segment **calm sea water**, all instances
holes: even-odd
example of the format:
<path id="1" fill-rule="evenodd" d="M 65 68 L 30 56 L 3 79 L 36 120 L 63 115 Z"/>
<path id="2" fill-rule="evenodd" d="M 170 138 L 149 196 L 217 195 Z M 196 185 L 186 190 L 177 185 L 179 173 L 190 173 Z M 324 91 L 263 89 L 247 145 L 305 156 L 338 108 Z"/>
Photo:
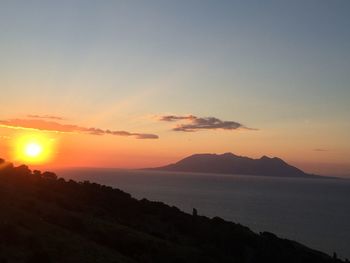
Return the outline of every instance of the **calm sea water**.
<path id="1" fill-rule="evenodd" d="M 57 171 L 59 176 L 76 180 L 87 180 L 115 187 L 128 192 L 138 199 L 145 198 L 152 200 L 165 202 L 170 205 L 174 205 L 186 212 L 191 212 L 192 208 L 196 208 L 199 214 L 211 217 L 218 216 L 231 221 L 240 223 L 249 227 L 255 232 L 270 231 L 282 237 L 298 241 L 313 248 L 329 253 L 337 252 L 340 257 L 350 258 L 350 180 L 340 179 L 308 179 L 286 178 L 233 175 L 224 175 L 144 171 L 137 171 L 110 169 L 73 169 Z"/>

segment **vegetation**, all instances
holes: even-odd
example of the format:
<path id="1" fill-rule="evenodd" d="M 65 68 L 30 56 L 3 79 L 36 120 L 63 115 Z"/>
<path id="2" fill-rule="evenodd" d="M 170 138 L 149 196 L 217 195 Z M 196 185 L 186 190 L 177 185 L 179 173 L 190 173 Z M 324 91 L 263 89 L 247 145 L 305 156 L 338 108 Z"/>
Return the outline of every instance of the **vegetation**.
<path id="1" fill-rule="evenodd" d="M 33 262 L 37 263 L 44 262 L 102 262 L 106 263 L 129 262 L 170 262 L 213 262 L 308 262 L 343 262 L 338 259 L 308 248 L 296 242 L 278 238 L 273 234 L 265 232 L 258 234 L 241 225 L 225 221 L 217 217 L 211 219 L 199 215 L 195 212 L 191 215 L 159 202 L 152 202 L 145 199 L 138 201 L 123 191 L 94 183 L 67 181 L 49 172 L 31 171 L 24 165 L 17 167 L 0 159 L 0 262 Z"/>

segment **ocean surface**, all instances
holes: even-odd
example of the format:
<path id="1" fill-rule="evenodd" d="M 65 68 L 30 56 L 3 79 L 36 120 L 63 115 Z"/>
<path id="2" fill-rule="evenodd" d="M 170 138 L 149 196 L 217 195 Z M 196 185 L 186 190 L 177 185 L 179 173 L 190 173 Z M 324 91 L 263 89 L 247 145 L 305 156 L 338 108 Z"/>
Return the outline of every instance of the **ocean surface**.
<path id="1" fill-rule="evenodd" d="M 218 216 L 224 219 L 248 226 L 255 232 L 270 231 L 281 237 L 298 241 L 310 247 L 330 254 L 336 252 L 340 258 L 350 258 L 350 180 L 340 179 L 312 179 L 284 178 L 238 175 L 226 175 L 151 171 L 143 171 L 111 169 L 79 169 L 56 170 L 58 176 L 81 181 L 86 180 L 115 187 L 130 193 L 134 197 L 138 199 L 146 198 L 150 200 L 159 201 L 175 206 L 186 212 L 191 213 L 193 208 L 198 209 L 198 214 L 211 217 Z"/>

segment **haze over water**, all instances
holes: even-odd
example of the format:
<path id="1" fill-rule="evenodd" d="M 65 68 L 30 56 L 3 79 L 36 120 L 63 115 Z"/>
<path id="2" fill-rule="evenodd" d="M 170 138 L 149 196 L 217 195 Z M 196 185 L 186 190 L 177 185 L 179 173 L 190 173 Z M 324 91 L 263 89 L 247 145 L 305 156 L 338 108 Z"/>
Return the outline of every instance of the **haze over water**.
<path id="1" fill-rule="evenodd" d="M 191 212 L 192 208 L 196 208 L 200 214 L 211 217 L 218 216 L 228 220 L 246 225 L 256 232 L 269 231 L 282 237 L 298 241 L 312 248 L 331 253 L 336 252 L 341 257 L 350 257 L 350 200 L 350 180 L 340 179 L 307 179 L 252 176 L 185 173 L 107 169 L 74 169 L 57 171 L 60 176 L 77 180 L 88 180 L 115 187 L 130 193 L 136 198 L 140 199 L 145 198 L 156 201 L 161 201 L 177 207 L 186 212 Z"/>

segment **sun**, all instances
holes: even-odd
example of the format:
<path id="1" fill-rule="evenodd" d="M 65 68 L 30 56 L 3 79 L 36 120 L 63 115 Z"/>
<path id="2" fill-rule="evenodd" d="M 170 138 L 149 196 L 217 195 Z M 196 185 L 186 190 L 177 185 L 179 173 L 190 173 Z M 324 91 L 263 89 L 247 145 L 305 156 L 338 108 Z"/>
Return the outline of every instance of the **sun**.
<path id="1" fill-rule="evenodd" d="M 33 142 L 35 143 L 28 143 L 25 147 L 24 151 L 27 156 L 30 157 L 37 157 L 42 153 L 43 149 L 41 145 L 37 143 Z"/>
<path id="2" fill-rule="evenodd" d="M 52 159 L 54 151 L 54 140 L 41 134 L 30 134 L 28 135 L 23 135 L 16 138 L 14 142 L 14 156 L 15 160 L 27 164 L 43 164 L 48 162 Z"/>

